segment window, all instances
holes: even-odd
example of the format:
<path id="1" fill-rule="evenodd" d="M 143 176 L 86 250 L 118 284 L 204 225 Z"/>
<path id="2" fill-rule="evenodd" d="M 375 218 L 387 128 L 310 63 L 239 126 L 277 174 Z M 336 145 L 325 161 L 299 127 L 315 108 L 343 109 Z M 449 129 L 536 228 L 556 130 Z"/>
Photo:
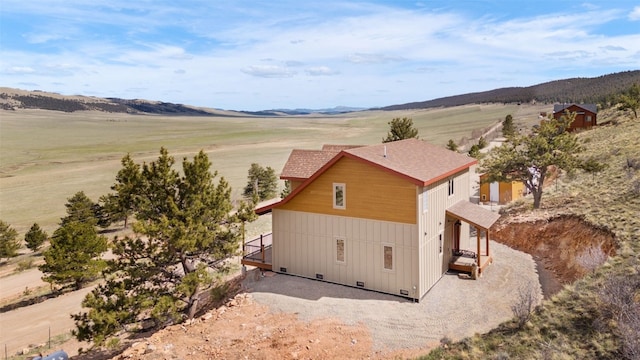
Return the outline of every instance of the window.
<path id="1" fill-rule="evenodd" d="M 333 186 L 333 207 L 337 209 L 345 209 L 346 207 L 346 185 L 342 183 L 334 183 Z"/>
<path id="2" fill-rule="evenodd" d="M 452 178 L 453 179 L 449 179 L 448 184 L 448 195 L 450 196 L 454 194 L 454 179 Z"/>
<path id="3" fill-rule="evenodd" d="M 346 262 L 345 249 L 345 239 L 343 238 L 336 238 L 336 261 L 339 263 L 344 263 Z"/>
<path id="4" fill-rule="evenodd" d="M 425 189 L 422 196 L 423 204 L 423 212 L 427 212 L 428 208 L 428 192 L 425 187 Z"/>
<path id="5" fill-rule="evenodd" d="M 592 121 L 592 117 L 589 115 L 587 115 L 586 118 L 586 122 L 590 122 Z"/>
<path id="6" fill-rule="evenodd" d="M 386 270 L 392 270 L 394 269 L 393 265 L 394 261 L 393 254 L 393 246 L 391 245 L 384 245 L 383 248 L 383 268 Z"/>

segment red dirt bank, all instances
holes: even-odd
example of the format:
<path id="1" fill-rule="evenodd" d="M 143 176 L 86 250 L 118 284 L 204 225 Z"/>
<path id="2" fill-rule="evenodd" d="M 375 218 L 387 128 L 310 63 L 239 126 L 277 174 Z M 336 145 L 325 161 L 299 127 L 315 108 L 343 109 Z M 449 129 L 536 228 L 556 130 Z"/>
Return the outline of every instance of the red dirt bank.
<path id="1" fill-rule="evenodd" d="M 548 270 L 552 272 L 555 278 L 562 284 L 568 284 L 584 276 L 606 261 L 607 257 L 616 255 L 616 244 L 614 235 L 608 231 L 594 227 L 576 216 L 562 216 L 546 219 L 529 220 L 516 218 L 509 216 L 501 219 L 494 227 L 493 232 L 495 240 L 516 249 L 530 254 Z"/>

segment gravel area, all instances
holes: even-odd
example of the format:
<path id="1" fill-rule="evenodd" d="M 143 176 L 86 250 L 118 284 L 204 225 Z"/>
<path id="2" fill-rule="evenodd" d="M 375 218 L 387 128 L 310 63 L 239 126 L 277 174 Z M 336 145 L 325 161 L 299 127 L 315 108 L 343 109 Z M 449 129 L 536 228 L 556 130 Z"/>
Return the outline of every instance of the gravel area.
<path id="1" fill-rule="evenodd" d="M 363 324 L 370 330 L 375 350 L 392 350 L 426 348 L 434 345 L 446 336 L 455 341 L 479 333 L 487 332 L 501 323 L 512 318 L 511 306 L 518 301 L 519 289 L 524 286 L 532 288 L 538 299 L 542 300 L 542 293 L 534 260 L 527 254 L 492 241 L 491 246 L 494 262 L 477 281 L 460 279 L 454 274 L 446 274 L 419 303 L 395 296 L 288 275 L 266 273 L 263 278 L 257 271 L 247 277 L 243 285 L 257 303 L 268 306 L 273 311 L 297 314 L 300 319 L 306 321 L 324 318 L 335 318 L 348 325 Z"/>

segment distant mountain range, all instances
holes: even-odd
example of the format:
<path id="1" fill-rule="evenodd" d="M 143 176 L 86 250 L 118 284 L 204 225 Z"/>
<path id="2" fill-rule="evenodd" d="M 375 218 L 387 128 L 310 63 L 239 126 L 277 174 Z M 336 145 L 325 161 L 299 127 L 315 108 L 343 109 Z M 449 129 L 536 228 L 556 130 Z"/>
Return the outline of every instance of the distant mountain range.
<path id="1" fill-rule="evenodd" d="M 341 106 L 327 109 L 277 109 L 258 111 L 230 111 L 148 100 L 92 97 L 84 96 L 68 96 L 42 91 L 27 91 L 3 87 L 0 91 L 0 109 L 6 110 L 29 109 L 38 109 L 69 112 L 90 110 L 119 113 L 194 116 L 257 116 L 272 117 L 292 115 L 337 114 L 364 110 L 368 109 Z M 594 103 L 606 106 L 615 102 L 617 95 L 635 83 L 640 83 L 640 70 L 634 70 L 605 75 L 593 78 L 575 78 L 553 81 L 527 87 L 511 87 L 440 98 L 426 101 L 387 106 L 375 109 L 389 111 L 394 110 L 417 109 L 458 106 L 476 103 L 530 103 L 534 102 L 551 103 Z"/>

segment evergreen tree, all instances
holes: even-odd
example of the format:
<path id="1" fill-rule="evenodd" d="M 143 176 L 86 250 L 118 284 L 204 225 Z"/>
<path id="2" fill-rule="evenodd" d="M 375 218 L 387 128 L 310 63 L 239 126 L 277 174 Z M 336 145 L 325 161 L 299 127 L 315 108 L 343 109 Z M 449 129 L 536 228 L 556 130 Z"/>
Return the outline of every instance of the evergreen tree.
<path id="1" fill-rule="evenodd" d="M 18 255 L 17 251 L 21 248 L 21 244 L 18 238 L 18 234 L 16 230 L 12 228 L 6 223 L 0 219 L 0 259 L 5 258 L 9 258 L 14 257 Z"/>
<path id="2" fill-rule="evenodd" d="M 38 268 L 44 273 L 43 280 L 52 284 L 63 285 L 73 285 L 75 289 L 80 289 L 88 282 L 98 278 L 105 262 L 99 257 L 107 250 L 107 239 L 103 236 L 99 236 L 94 225 L 90 222 L 67 221 L 55 231 L 50 241 L 51 246 L 43 252 L 45 263 Z"/>
<path id="3" fill-rule="evenodd" d="M 284 187 L 280 194 L 280 198 L 284 198 L 290 194 L 291 192 L 291 184 L 289 180 L 285 180 L 284 185 Z"/>
<path id="4" fill-rule="evenodd" d="M 508 142 L 491 150 L 490 155 L 482 164 L 481 171 L 488 174 L 486 182 L 504 182 L 521 181 L 533 195 L 534 200 L 533 207 L 538 209 L 541 203 L 543 188 L 549 166 L 554 165 L 566 171 L 570 171 L 581 166 L 581 162 L 577 156 L 582 150 L 576 139 L 575 135 L 566 131 L 571 123 L 575 118 L 576 113 L 569 113 L 557 120 L 550 118 L 541 124 L 539 128 L 535 129 L 531 135 L 516 135 Z"/>
<path id="5" fill-rule="evenodd" d="M 388 124 L 390 128 L 386 138 L 381 141 L 384 143 L 391 142 L 406 139 L 414 138 L 418 139 L 418 130 L 413 127 L 413 122 L 411 118 L 401 118 L 403 119 L 397 118 L 392 119 Z"/>
<path id="6" fill-rule="evenodd" d="M 475 145 L 472 145 L 468 153 L 469 156 L 474 158 L 479 159 L 481 154 L 480 152 L 480 148 L 477 144 L 473 144 Z"/>
<path id="7" fill-rule="evenodd" d="M 278 180 L 274 170 L 270 167 L 265 168 L 256 163 L 252 163 L 248 172 L 248 182 L 244 189 L 243 194 L 246 198 L 251 198 L 257 195 L 258 201 L 262 201 L 276 197 L 277 191 L 277 186 Z"/>
<path id="8" fill-rule="evenodd" d="M 36 253 L 48 238 L 48 234 L 43 230 L 40 227 L 37 223 L 34 223 L 29 230 L 25 235 L 25 240 L 27 248 Z"/>
<path id="9" fill-rule="evenodd" d="M 507 138 L 509 138 L 515 135 L 516 133 L 515 127 L 513 123 L 513 118 L 511 114 L 510 114 L 505 117 L 505 119 L 502 123 L 502 131 L 503 135 Z"/>
<path id="10" fill-rule="evenodd" d="M 478 141 L 478 148 L 481 149 L 485 148 L 488 144 L 488 143 L 485 137 L 483 136 L 481 136 Z"/>
<path id="11" fill-rule="evenodd" d="M 640 85 L 634 83 L 631 88 L 621 95 L 619 99 L 619 103 L 618 108 L 621 110 L 631 110 L 634 115 L 634 118 L 638 119 L 638 111 L 640 108 Z"/>
<path id="12" fill-rule="evenodd" d="M 447 142 L 446 148 L 452 151 L 458 151 L 458 146 L 454 141 L 453 139 L 449 139 L 448 144 Z"/>
<path id="13" fill-rule="evenodd" d="M 61 219 L 61 226 L 63 226 L 70 222 L 79 222 L 88 224 L 95 227 L 98 223 L 99 206 L 90 200 L 83 191 L 79 191 L 70 198 L 66 199 L 68 200 L 65 206 L 67 210 L 67 216 Z"/>
<path id="14" fill-rule="evenodd" d="M 115 193 L 105 195 L 100 198 L 104 216 L 101 226 L 105 227 L 114 222 L 124 221 L 124 228 L 128 228 L 128 221 L 131 215 L 133 214 L 137 204 L 139 190 L 141 185 L 141 172 L 140 165 L 135 163 L 128 153 L 121 161 L 122 167 L 118 172 L 116 176 L 116 183 L 110 187 Z"/>
<path id="15" fill-rule="evenodd" d="M 136 236 L 113 239 L 113 252 L 116 258 L 108 261 L 106 282 L 100 285 L 84 298 L 83 305 L 88 311 L 73 316 L 77 327 L 73 334 L 80 340 L 92 340 L 99 345 L 126 326 L 147 317 L 153 320 L 157 326 L 180 319 L 183 314 L 192 318 L 197 311 L 200 296 L 212 286 L 213 274 L 226 271 L 229 265 L 223 260 L 238 253 L 243 221 L 251 219 L 252 206 L 245 206 L 232 215 L 231 189 L 223 177 L 216 183 L 217 172 L 211 173 L 208 157 L 201 151 L 191 162 L 183 159 L 183 178 L 173 168 L 174 160 L 163 147 L 158 160 L 142 166 L 141 183 L 135 215 L 138 220 L 132 225 Z"/>

